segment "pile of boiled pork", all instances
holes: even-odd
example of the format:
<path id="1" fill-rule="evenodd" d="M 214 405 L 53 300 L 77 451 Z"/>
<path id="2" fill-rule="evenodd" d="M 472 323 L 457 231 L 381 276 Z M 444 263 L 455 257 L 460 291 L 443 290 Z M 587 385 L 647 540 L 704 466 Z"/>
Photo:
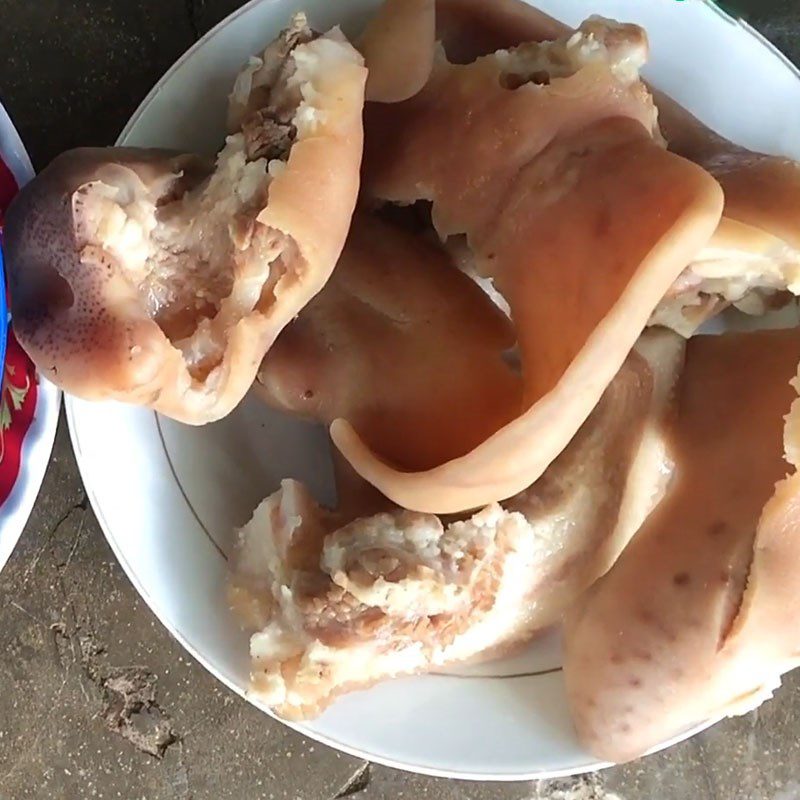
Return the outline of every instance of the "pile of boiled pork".
<path id="1" fill-rule="evenodd" d="M 598 757 L 627 760 L 704 719 L 751 709 L 771 695 L 782 674 L 800 663 L 800 405 L 797 399 L 800 328 L 695 336 L 702 324 L 723 312 L 760 315 L 789 304 L 800 290 L 800 166 L 788 160 L 747 151 L 721 138 L 639 78 L 649 52 L 645 30 L 595 17 L 572 31 L 518 0 L 388 0 L 352 45 L 339 30 L 316 33 L 302 14 L 242 70 L 231 93 L 228 137 L 214 164 L 190 155 L 136 149 L 86 149 L 63 154 L 22 193 L 7 216 L 6 241 L 15 331 L 44 374 L 76 396 L 139 403 L 192 425 L 228 415 L 252 386 L 272 407 L 329 425 L 337 463 L 339 507 L 322 509 L 303 486 L 287 479 L 240 533 L 231 602 L 251 632 L 252 689 L 284 717 L 316 716 L 340 694 L 390 678 L 508 654 L 553 625 L 564 624 L 566 688 L 579 738 Z"/>

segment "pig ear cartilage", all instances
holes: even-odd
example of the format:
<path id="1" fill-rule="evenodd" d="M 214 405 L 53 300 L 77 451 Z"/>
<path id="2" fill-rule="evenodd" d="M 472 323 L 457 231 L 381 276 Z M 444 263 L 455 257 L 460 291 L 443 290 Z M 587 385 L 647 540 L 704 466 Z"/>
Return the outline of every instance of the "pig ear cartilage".
<path id="1" fill-rule="evenodd" d="M 657 128 L 655 107 L 636 70 L 648 53 L 642 29 L 594 19 L 556 43 L 534 44 L 485 56 L 465 66 L 438 61 L 425 88 L 404 104 L 367 104 L 364 191 L 369 198 L 403 204 L 431 200 L 433 224 L 442 238 L 465 235 L 478 272 L 493 283 L 510 307 L 519 344 L 525 393 L 522 413 L 464 456 L 424 471 L 401 471 L 386 462 L 345 418 L 331 425 L 333 442 L 358 473 L 401 506 L 431 513 L 456 513 L 514 496 L 535 481 L 571 440 L 619 369 L 672 283 L 712 235 L 719 222 L 723 200 L 718 183 L 703 170 L 666 151 Z M 504 88 L 501 78 L 510 70 L 524 81 L 515 89 Z M 525 81 L 550 68 L 556 76 L 550 84 Z M 634 216 L 641 222 L 635 230 L 623 221 Z M 444 139 L 454 144 L 442 150 Z"/>

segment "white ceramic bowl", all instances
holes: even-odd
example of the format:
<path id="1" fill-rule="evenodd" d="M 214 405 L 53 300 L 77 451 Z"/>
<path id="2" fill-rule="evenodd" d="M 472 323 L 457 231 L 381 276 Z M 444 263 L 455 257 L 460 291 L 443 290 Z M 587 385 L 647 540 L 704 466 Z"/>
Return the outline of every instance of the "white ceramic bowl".
<path id="1" fill-rule="evenodd" d="M 51 453 L 57 427 L 60 404 L 60 392 L 51 384 L 37 375 L 31 363 L 9 334 L 6 363 L 0 353 L 0 570 L 5 565 L 23 530 L 40 489 Z M 22 143 L 7 113 L 0 104 L 0 158 L 10 171 L 19 188 L 33 177 L 33 167 Z M 0 325 L 8 325 L 7 317 L 1 316 Z M 6 291 L 0 280 L 0 292 Z"/>
<path id="2" fill-rule="evenodd" d="M 95 405 L 68 398 L 67 412 L 78 461 L 94 508 L 109 541 L 135 586 L 166 626 L 201 663 L 235 691 L 246 696 L 248 677 L 247 641 L 228 611 L 225 599 L 226 559 L 233 528 L 246 522 L 258 501 L 277 488 L 281 477 L 304 479 L 324 502 L 334 499 L 326 435 L 320 430 L 274 413 L 249 398 L 225 421 L 200 429 L 186 427 L 145 411 L 112 404 Z M 579 746 L 572 730 L 564 695 L 557 635 L 537 643 L 523 657 L 456 674 L 401 679 L 343 698 L 319 719 L 296 729 L 341 750 L 396 767 L 438 775 L 480 779 L 515 780 L 577 773 L 601 766 Z M 800 79 L 790 64 L 751 30 L 701 2 L 669 0 L 539 0 L 541 8 L 574 24 L 592 12 L 645 24 L 651 35 L 654 54 L 646 76 L 726 135 L 754 148 L 800 156 Z M 343 22 L 346 32 L 377 4 L 375 0 L 254 1 L 215 28 L 169 71 L 134 115 L 119 142 L 213 152 L 222 140 L 226 96 L 238 67 L 284 25 L 293 9 L 305 8 L 317 29 Z"/>

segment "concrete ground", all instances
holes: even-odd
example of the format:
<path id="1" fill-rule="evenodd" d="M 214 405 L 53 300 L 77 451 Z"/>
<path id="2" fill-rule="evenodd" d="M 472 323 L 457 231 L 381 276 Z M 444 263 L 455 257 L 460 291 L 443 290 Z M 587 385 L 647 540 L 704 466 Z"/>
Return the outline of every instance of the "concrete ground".
<path id="1" fill-rule="evenodd" d="M 0 580 L 0 800 L 111 798 L 130 800 L 325 800 L 342 797 L 370 800 L 433 798 L 459 800 L 800 800 L 800 675 L 790 676 L 774 701 L 750 716 L 725 723 L 665 753 L 588 778 L 525 784 L 471 784 L 412 776 L 340 755 L 285 729 L 226 690 L 180 649 L 140 599 L 115 561 L 86 500 L 63 423 L 39 502 L 19 546 Z M 240 4 L 237 0 L 0 0 L 0 95 L 17 122 L 39 168 L 65 148 L 81 144 L 110 144 L 150 86 L 199 35 Z M 741 9 L 773 40 L 800 62 L 800 3 L 796 0 L 732 0 L 724 5 Z"/>

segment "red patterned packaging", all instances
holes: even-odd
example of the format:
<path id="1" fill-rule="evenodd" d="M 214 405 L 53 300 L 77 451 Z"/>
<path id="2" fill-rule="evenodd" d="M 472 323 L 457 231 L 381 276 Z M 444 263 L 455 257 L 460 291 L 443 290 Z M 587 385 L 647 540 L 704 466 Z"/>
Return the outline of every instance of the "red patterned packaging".
<path id="1" fill-rule="evenodd" d="M 36 371 L 32 363 L 20 346 L 9 327 L 5 359 L 0 377 L 0 515 L 2 515 L 2 506 L 10 494 L 20 474 L 22 445 L 33 420 L 37 402 L 38 382 Z M 0 243 L 4 213 L 18 189 L 16 179 L 0 154 Z M 0 325 L 8 326 L 8 316 L 4 315 Z M 8 292 L 3 285 L 3 292 Z"/>

